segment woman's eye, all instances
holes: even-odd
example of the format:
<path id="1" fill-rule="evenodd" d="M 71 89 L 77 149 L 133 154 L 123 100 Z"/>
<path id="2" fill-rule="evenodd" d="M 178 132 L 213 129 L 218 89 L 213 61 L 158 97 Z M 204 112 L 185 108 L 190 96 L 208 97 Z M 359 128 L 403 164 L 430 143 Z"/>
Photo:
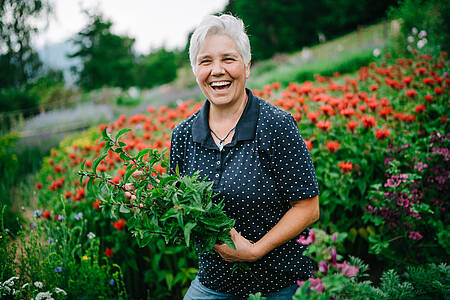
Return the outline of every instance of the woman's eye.
<path id="1" fill-rule="evenodd" d="M 201 64 L 209 63 L 211 61 L 209 60 L 201 60 L 200 63 Z"/>
<path id="2" fill-rule="evenodd" d="M 225 58 L 225 61 L 234 61 L 234 59 L 229 57 L 230 58 Z"/>

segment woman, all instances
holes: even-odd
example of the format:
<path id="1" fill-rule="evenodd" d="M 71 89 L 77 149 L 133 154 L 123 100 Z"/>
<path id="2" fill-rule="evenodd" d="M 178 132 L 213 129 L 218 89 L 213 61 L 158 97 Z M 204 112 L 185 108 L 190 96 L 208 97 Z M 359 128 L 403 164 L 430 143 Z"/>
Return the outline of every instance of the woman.
<path id="1" fill-rule="evenodd" d="M 213 181 L 213 190 L 224 200 L 226 214 L 237 222 L 230 233 L 237 250 L 223 244 L 214 246 L 215 252 L 199 254 L 199 272 L 183 299 L 246 299 L 250 293 L 260 292 L 269 299 L 291 299 L 297 287 L 295 281 L 309 279 L 312 269 L 311 260 L 301 254 L 306 248 L 294 241 L 302 232 L 319 218 L 318 186 L 311 158 L 294 120 L 291 115 L 254 96 L 245 86 L 250 73 L 250 45 L 241 20 L 229 15 L 205 17 L 192 36 L 189 51 L 192 68 L 199 86 L 207 99 L 202 109 L 175 127 L 172 136 L 170 164 L 173 171 L 177 164 L 182 175 L 190 175 L 200 170 L 200 177 Z M 250 270 L 233 270 L 233 262 L 246 262 Z"/>

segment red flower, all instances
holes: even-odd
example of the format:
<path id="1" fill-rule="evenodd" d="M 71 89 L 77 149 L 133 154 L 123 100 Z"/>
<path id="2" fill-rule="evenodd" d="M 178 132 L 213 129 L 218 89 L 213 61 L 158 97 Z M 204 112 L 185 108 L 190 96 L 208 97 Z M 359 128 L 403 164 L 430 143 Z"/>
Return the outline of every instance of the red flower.
<path id="1" fill-rule="evenodd" d="M 354 130 L 358 125 L 359 124 L 355 121 L 349 121 L 348 123 L 347 121 L 347 126 L 350 130 L 352 133 Z"/>
<path id="2" fill-rule="evenodd" d="M 422 103 L 421 105 L 417 105 L 415 108 L 415 111 L 418 113 L 422 113 L 424 111 L 425 107 Z"/>
<path id="3" fill-rule="evenodd" d="M 72 196 L 72 192 L 70 191 L 66 191 L 64 195 L 65 198 L 67 199 L 71 197 Z"/>
<path id="4" fill-rule="evenodd" d="M 376 129 L 376 130 L 375 134 L 378 139 L 382 140 L 386 137 L 390 135 L 390 134 L 389 130 L 385 129 Z"/>
<path id="5" fill-rule="evenodd" d="M 97 201 L 93 202 L 93 205 L 94 209 L 99 210 L 103 209 L 100 207 L 101 201 L 99 200 L 95 200 Z"/>
<path id="6" fill-rule="evenodd" d="M 402 78 L 402 81 L 407 85 L 409 85 L 413 79 L 413 77 L 411 76 L 406 76 Z"/>
<path id="7" fill-rule="evenodd" d="M 113 252 L 114 252 L 112 248 L 106 248 L 105 252 L 104 252 L 106 256 L 111 258 L 113 256 Z"/>
<path id="8" fill-rule="evenodd" d="M 51 212 L 47 210 L 46 210 L 42 213 L 42 217 L 46 219 L 49 219 L 51 215 Z"/>
<path id="9" fill-rule="evenodd" d="M 160 176 L 161 174 L 166 172 L 166 169 L 162 167 L 159 165 L 154 165 L 154 167 L 155 171 L 159 173 Z"/>
<path id="10" fill-rule="evenodd" d="M 378 86 L 376 85 L 371 85 L 369 88 L 370 91 L 374 91 L 378 90 Z"/>
<path id="11" fill-rule="evenodd" d="M 310 140 L 304 139 L 306 145 L 309 151 L 311 151 L 311 150 L 313 146 L 312 147 L 312 142 Z"/>
<path id="12" fill-rule="evenodd" d="M 319 112 L 309 112 L 307 115 L 308 119 L 310 119 L 311 123 L 313 123 L 317 122 L 317 118 L 319 117 Z"/>
<path id="13" fill-rule="evenodd" d="M 363 122 L 365 128 L 370 128 L 376 126 L 376 119 L 374 117 L 370 116 L 364 116 L 361 118 L 361 122 Z"/>
<path id="14" fill-rule="evenodd" d="M 125 226 L 126 223 L 124 219 L 120 219 L 119 221 L 114 222 L 113 226 L 119 231 L 122 231 Z"/>
<path id="15" fill-rule="evenodd" d="M 326 144 L 326 146 L 330 152 L 334 152 L 340 148 L 340 146 L 339 142 L 335 141 L 327 141 Z"/>
<path id="16" fill-rule="evenodd" d="M 346 162 L 342 161 L 338 163 L 338 167 L 341 168 L 342 173 L 347 173 L 351 171 L 353 167 L 352 163 L 348 162 Z"/>
<path id="17" fill-rule="evenodd" d="M 38 182 L 37 184 L 36 182 L 35 188 L 37 189 L 41 189 L 43 186 L 43 184 Z"/>
<path id="18" fill-rule="evenodd" d="M 428 94 L 425 96 L 425 100 L 428 101 L 433 101 L 433 96 Z"/>
<path id="19" fill-rule="evenodd" d="M 113 179 L 111 179 L 112 182 L 116 184 L 119 184 L 120 180 L 120 177 L 113 177 Z"/>
<path id="20" fill-rule="evenodd" d="M 443 89 L 441 87 L 437 86 L 435 88 L 435 94 L 439 95 L 443 93 Z"/>
<path id="21" fill-rule="evenodd" d="M 325 132 L 331 128 L 332 124 L 331 122 L 327 120 L 328 121 L 321 121 L 317 122 L 316 126 L 320 129 Z"/>
<path id="22" fill-rule="evenodd" d="M 417 94 L 417 91 L 412 89 L 408 89 L 407 91 L 406 89 L 405 95 L 408 97 L 414 98 Z"/>

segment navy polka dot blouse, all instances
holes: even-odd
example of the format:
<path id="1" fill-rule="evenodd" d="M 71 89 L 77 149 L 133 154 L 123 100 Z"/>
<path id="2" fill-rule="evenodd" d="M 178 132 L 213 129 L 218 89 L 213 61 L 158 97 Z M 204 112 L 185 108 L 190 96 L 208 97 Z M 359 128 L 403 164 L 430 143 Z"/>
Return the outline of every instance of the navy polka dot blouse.
<path id="1" fill-rule="evenodd" d="M 308 149 L 300 134 L 296 123 L 291 115 L 263 100 L 255 96 L 247 88 L 248 100 L 245 109 L 237 125 L 232 141 L 224 146 L 220 152 L 210 133 L 208 118 L 209 112 L 209 101 L 197 112 L 175 127 L 172 134 L 170 157 L 170 167 L 173 171 L 177 164 L 182 175 L 191 175 L 200 170 L 200 178 L 206 177 L 213 182 L 213 191 L 221 196 L 215 199 L 225 201 L 225 213 L 236 221 L 235 228 L 247 239 L 256 242 L 270 230 L 290 208 L 289 202 L 313 197 L 319 194 L 318 186 L 312 161 Z M 244 297 L 251 293 L 261 292 L 264 294 L 274 292 L 295 284 L 297 280 L 304 280 L 310 277 L 312 270 L 312 261 L 303 254 L 305 248 L 293 239 L 276 248 L 256 262 L 247 263 L 251 272 L 239 269 L 232 273 L 233 263 L 226 262 L 216 252 L 200 254 L 198 276 L 201 283 L 212 290 Z"/>

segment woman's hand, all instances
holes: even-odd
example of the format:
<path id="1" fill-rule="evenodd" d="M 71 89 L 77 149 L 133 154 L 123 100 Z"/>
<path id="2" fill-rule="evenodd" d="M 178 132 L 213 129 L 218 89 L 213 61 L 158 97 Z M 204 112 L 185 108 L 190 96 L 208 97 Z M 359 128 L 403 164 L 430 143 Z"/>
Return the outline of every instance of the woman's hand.
<path id="1" fill-rule="evenodd" d="M 216 244 L 214 247 L 215 251 L 227 262 L 240 262 L 248 261 L 250 262 L 255 261 L 261 258 L 261 256 L 255 244 L 251 242 L 245 238 L 233 228 L 232 228 L 230 232 L 231 238 L 235 244 L 236 250 L 232 249 L 232 248 L 225 244 Z"/>

